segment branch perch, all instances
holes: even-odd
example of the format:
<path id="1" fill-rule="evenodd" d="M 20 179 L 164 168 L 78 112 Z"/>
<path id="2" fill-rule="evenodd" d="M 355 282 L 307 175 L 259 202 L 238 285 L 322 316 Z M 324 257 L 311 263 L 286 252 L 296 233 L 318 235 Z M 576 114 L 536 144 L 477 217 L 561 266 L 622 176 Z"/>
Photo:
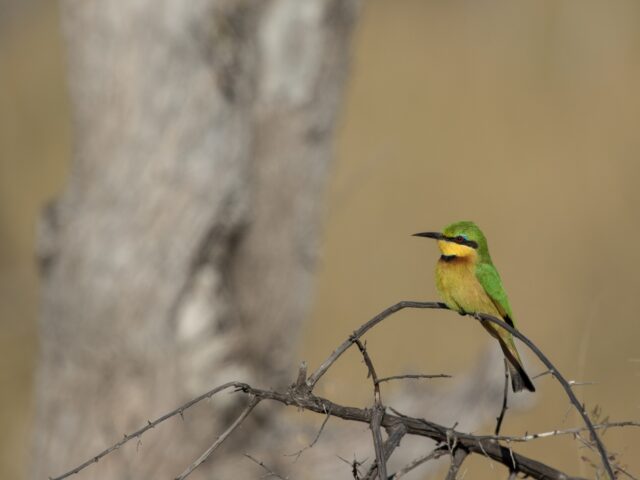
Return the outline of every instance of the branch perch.
<path id="1" fill-rule="evenodd" d="M 533 342 L 517 330 L 503 321 L 487 314 L 478 313 L 470 316 L 479 321 L 488 321 L 501 327 L 523 342 L 542 362 L 561 385 L 572 403 L 581 416 L 590 433 L 600 455 L 602 463 L 610 480 L 615 480 L 615 476 L 603 444 L 596 432 L 584 408 L 574 394 L 568 381 L 560 374 L 558 370 Z M 401 301 L 387 308 L 359 328 L 333 352 L 307 380 L 308 387 L 312 389 L 319 380 L 339 357 L 357 340 L 373 327 L 389 316 L 405 308 L 434 309 L 449 309 L 444 303 L 436 302 Z"/>
<path id="2" fill-rule="evenodd" d="M 511 474 L 520 473 L 537 479 L 552 480 L 570 480 L 575 478 L 538 461 L 512 451 L 508 443 L 571 433 L 577 436 L 580 431 L 588 430 L 602 458 L 602 463 L 611 480 L 615 479 L 606 451 L 595 429 L 617 426 L 638 426 L 638 422 L 619 422 L 594 426 L 573 392 L 570 384 L 540 350 L 524 335 L 506 323 L 489 315 L 481 314 L 472 315 L 477 320 L 491 322 L 507 330 L 531 349 L 563 387 L 574 407 L 580 412 L 586 427 L 533 434 L 520 437 L 472 435 L 422 419 L 401 415 L 386 414 L 380 395 L 379 382 L 397 378 L 422 378 L 428 376 L 416 375 L 398 376 L 378 379 L 370 357 L 360 339 L 364 334 L 387 317 L 405 308 L 447 309 L 446 305 L 436 302 L 422 302 L 402 301 L 388 308 L 371 319 L 355 331 L 307 378 L 306 373 L 306 363 L 301 365 L 297 381 L 285 392 L 258 389 L 240 382 L 230 382 L 215 388 L 151 422 L 68 472 L 51 480 L 61 480 L 82 470 L 152 428 L 172 417 L 178 415 L 202 400 L 231 387 L 249 396 L 249 403 L 228 429 L 194 462 L 177 478 L 182 480 L 206 460 L 233 432 L 251 412 L 260 401 L 268 400 L 325 415 L 318 437 L 330 416 L 368 424 L 372 429 L 376 454 L 376 465 L 370 469 L 371 478 L 378 476 L 383 479 L 387 479 L 386 462 L 405 434 L 420 436 L 435 440 L 439 445 L 432 453 L 416 460 L 399 471 L 397 475 L 402 476 L 420 464 L 447 453 L 452 453 L 452 467 L 449 472 L 453 479 L 464 458 L 471 453 L 485 456 L 505 466 Z M 363 356 L 374 385 L 374 409 L 365 409 L 341 405 L 313 394 L 313 387 L 343 353 L 354 343 L 358 345 Z M 380 428 L 385 428 L 389 436 L 386 442 L 382 442 Z M 506 409 L 506 395 L 501 416 Z"/>

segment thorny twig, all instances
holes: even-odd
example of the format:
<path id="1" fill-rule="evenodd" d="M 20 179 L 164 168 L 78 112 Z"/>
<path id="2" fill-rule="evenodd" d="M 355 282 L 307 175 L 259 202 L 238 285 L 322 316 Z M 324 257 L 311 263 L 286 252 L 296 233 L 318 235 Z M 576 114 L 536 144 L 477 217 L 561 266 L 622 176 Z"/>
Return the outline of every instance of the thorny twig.
<path id="1" fill-rule="evenodd" d="M 183 480 L 187 477 L 197 468 L 208 459 L 211 454 L 218 448 L 245 419 L 250 413 L 256 405 L 260 402 L 261 398 L 252 395 L 247 406 L 236 419 L 216 440 L 205 452 L 182 472 L 175 480 Z"/>
<path id="2" fill-rule="evenodd" d="M 439 302 L 425 302 L 401 301 L 389 307 L 375 316 L 351 334 L 318 368 L 307 380 L 308 387 L 312 389 L 315 385 L 337 359 L 360 338 L 368 331 L 383 320 L 393 314 L 405 308 L 420 308 L 443 309 L 447 309 L 446 304 Z"/>
<path id="3" fill-rule="evenodd" d="M 381 480 L 387 480 L 386 460 L 384 453 L 381 429 L 381 425 L 385 409 L 382 403 L 377 374 L 372 361 L 368 353 L 365 345 L 357 338 L 355 342 L 361 353 L 368 370 L 368 377 L 371 377 L 374 391 L 374 406 L 370 426 L 372 433 L 376 460 L 375 464 L 377 470 L 377 474 Z M 373 464 L 370 471 L 365 477 L 374 479 L 373 474 L 374 469 Z"/>
<path id="4" fill-rule="evenodd" d="M 447 374 L 406 374 L 404 375 L 398 375 L 380 378 L 378 380 L 378 384 L 385 382 L 394 380 L 407 379 L 422 379 L 445 378 L 452 378 L 452 376 Z"/>
<path id="5" fill-rule="evenodd" d="M 255 458 L 249 454 L 246 453 L 243 455 L 264 469 L 267 473 L 264 477 L 274 477 L 278 478 L 282 480 L 288 480 L 288 477 L 283 477 L 279 474 L 275 472 L 268 467 L 261 461 Z"/>
<path id="6" fill-rule="evenodd" d="M 575 428 L 563 429 L 523 435 L 519 436 L 506 436 L 502 435 L 488 436 L 478 436 L 478 438 L 487 439 L 493 439 L 497 441 L 520 442 L 526 442 L 538 439 L 561 435 L 575 435 L 589 430 L 587 427 L 577 427 Z M 624 421 L 620 422 L 610 422 L 592 425 L 595 430 L 605 430 L 609 428 L 632 426 L 640 427 L 640 422 L 630 421 Z"/>
<path id="7" fill-rule="evenodd" d="M 175 409 L 161 416 L 153 421 L 148 421 L 146 425 L 133 433 L 124 435 L 123 439 L 117 442 L 113 445 L 99 453 L 90 459 L 67 472 L 57 477 L 49 477 L 49 480 L 62 480 L 72 475 L 76 474 L 93 463 L 97 463 L 101 458 L 120 448 L 134 438 L 140 438 L 146 431 L 171 418 L 177 415 L 183 416 L 184 411 L 185 411 L 203 400 L 210 398 L 214 395 L 222 391 L 232 387 L 237 388 L 242 385 L 240 382 L 229 382 L 212 389 L 205 393 L 195 398 Z"/>
<path id="8" fill-rule="evenodd" d="M 590 419 L 585 410 L 584 406 L 579 402 L 572 389 L 568 381 L 561 375 L 557 369 L 535 344 L 525 336 L 513 327 L 505 322 L 487 314 L 479 313 L 473 316 L 480 321 L 488 321 L 497 325 L 507 330 L 514 336 L 523 342 L 529 349 L 533 351 L 551 372 L 561 385 L 572 403 L 582 418 L 589 431 L 599 453 L 605 470 L 610 480 L 615 480 L 615 476 L 604 445 L 596 432 Z"/>
<path id="9" fill-rule="evenodd" d="M 441 447 L 437 447 L 429 453 L 423 456 L 417 458 L 405 466 L 396 473 L 393 478 L 394 480 L 398 480 L 414 469 L 430 460 L 436 459 L 440 457 L 449 454 L 448 449 Z"/>
<path id="10" fill-rule="evenodd" d="M 514 452 L 508 446 L 500 445 L 500 441 L 519 441 L 511 437 L 482 437 L 456 431 L 423 419 L 385 414 L 379 409 L 367 410 L 339 405 L 312 394 L 313 387 L 343 353 L 373 327 L 392 314 L 406 308 L 447 309 L 446 305 L 436 302 L 422 302 L 402 301 L 388 308 L 371 319 L 354 332 L 307 378 L 305 364 L 301 368 L 298 380 L 287 393 L 257 389 L 239 382 L 231 382 L 217 387 L 148 424 L 70 471 L 52 480 L 61 480 L 80 471 L 134 438 L 138 438 L 149 429 L 170 418 L 183 412 L 198 402 L 230 387 L 249 395 L 251 400 L 249 405 L 236 420 L 207 451 L 178 478 L 184 478 L 207 458 L 235 429 L 261 400 L 270 400 L 327 415 L 328 410 L 334 416 L 347 420 L 361 422 L 373 425 L 374 413 L 378 412 L 379 429 L 384 427 L 388 432 L 401 425 L 407 434 L 427 437 L 441 443 L 448 443 L 453 439 L 456 446 L 470 453 L 482 454 L 514 471 L 536 478 L 553 479 L 567 479 L 572 478 L 544 464 Z M 493 323 L 508 331 L 531 349 L 563 387 L 571 402 L 581 415 L 588 431 L 599 452 L 604 467 L 610 479 L 614 479 L 612 469 L 605 450 L 593 424 L 571 389 L 571 385 L 540 350 L 523 334 L 501 320 L 485 314 L 475 314 L 474 319 Z M 381 438 L 377 450 L 377 458 L 386 458 L 384 446 L 389 453 L 398 445 L 382 445 Z M 606 426 L 618 426 L 636 424 L 633 422 L 623 422 Z M 535 438 L 542 438 L 543 434 L 538 434 Z"/>
<path id="11" fill-rule="evenodd" d="M 569 399 L 581 416 L 591 435 L 596 445 L 609 480 L 616 480 L 605 449 L 582 405 L 577 399 L 566 379 L 560 374 L 558 370 L 533 342 L 513 327 L 502 320 L 483 313 L 477 313 L 470 316 L 481 322 L 486 321 L 501 327 L 523 342 L 542 362 L 563 387 Z M 437 302 L 427 302 L 401 301 L 389 307 L 371 319 L 351 334 L 320 366 L 307 380 L 308 387 L 312 389 L 319 380 L 331 366 L 346 350 L 369 330 L 389 316 L 405 308 L 436 309 L 448 309 L 445 303 Z"/>
<path id="12" fill-rule="evenodd" d="M 387 429 L 397 428 L 401 424 L 406 430 L 407 434 L 429 438 L 437 442 L 445 444 L 453 439 L 458 447 L 462 447 L 472 453 L 483 454 L 489 458 L 508 467 L 512 464 L 509 450 L 493 438 L 483 438 L 451 429 L 427 420 L 406 416 L 400 416 L 385 414 L 381 422 L 381 427 Z M 329 400 L 315 395 L 307 390 L 289 390 L 285 392 L 258 389 L 246 384 L 238 384 L 238 391 L 263 401 L 268 400 L 278 402 L 285 405 L 314 412 L 325 415 L 327 411 L 331 411 L 331 415 L 345 420 L 371 424 L 373 410 L 339 405 Z M 534 478 L 550 480 L 565 480 L 573 478 L 566 474 L 544 464 L 517 453 L 513 452 L 513 458 L 519 471 Z"/>

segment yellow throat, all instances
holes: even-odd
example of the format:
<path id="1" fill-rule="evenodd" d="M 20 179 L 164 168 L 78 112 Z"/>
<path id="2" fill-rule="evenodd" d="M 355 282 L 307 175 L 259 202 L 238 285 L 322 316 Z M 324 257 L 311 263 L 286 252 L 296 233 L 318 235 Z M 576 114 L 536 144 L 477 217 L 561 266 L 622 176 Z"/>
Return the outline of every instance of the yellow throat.
<path id="1" fill-rule="evenodd" d="M 438 245 L 440 250 L 444 256 L 448 256 L 465 257 L 475 258 L 477 254 L 476 250 L 468 246 L 456 243 L 443 240 L 438 240 Z"/>

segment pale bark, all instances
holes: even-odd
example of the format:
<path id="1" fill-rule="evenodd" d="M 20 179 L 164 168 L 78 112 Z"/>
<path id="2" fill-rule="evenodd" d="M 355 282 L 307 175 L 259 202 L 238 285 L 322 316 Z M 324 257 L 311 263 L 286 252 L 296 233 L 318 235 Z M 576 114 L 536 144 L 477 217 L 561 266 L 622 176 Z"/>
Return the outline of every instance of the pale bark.
<path id="1" fill-rule="evenodd" d="M 73 107 L 75 144 L 72 172 L 65 193 L 45 214 L 39 238 L 42 270 L 41 356 L 37 380 L 37 412 L 34 420 L 33 479 L 56 475 L 82 461 L 149 419 L 210 387 L 231 379 L 280 388 L 294 377 L 297 363 L 292 354 L 308 309 L 321 226 L 323 191 L 330 162 L 333 130 L 347 69 L 349 38 L 358 8 L 357 0 L 197 0 L 185 2 L 177 0 L 65 0 L 61 8 L 68 49 L 69 82 Z M 223 405 L 215 401 L 216 416 L 205 414 L 145 435 L 140 452 L 128 447 L 92 467 L 86 478 L 168 478 L 178 473 L 216 438 Z M 270 421 L 257 415 L 262 425 L 229 446 L 231 450 L 250 441 L 260 444 Z M 269 432 L 270 441 L 277 440 L 278 430 Z M 239 472 L 230 459 L 225 468 Z"/>

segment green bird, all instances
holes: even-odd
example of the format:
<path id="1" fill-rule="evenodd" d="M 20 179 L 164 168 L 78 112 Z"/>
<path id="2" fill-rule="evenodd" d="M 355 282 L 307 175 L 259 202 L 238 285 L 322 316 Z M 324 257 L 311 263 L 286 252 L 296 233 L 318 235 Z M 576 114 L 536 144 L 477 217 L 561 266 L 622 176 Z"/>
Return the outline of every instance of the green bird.
<path id="1" fill-rule="evenodd" d="M 435 272 L 436 286 L 443 300 L 449 308 L 462 314 L 484 313 L 503 320 L 515 329 L 514 319 L 507 295 L 498 272 L 493 263 L 489 253 L 487 241 L 483 233 L 477 225 L 470 221 L 461 221 L 448 225 L 442 233 L 436 232 L 422 232 L 414 235 L 436 239 L 442 255 L 437 263 Z M 508 363 L 513 392 L 517 392 L 526 389 L 534 393 L 535 387 L 524 369 L 512 336 L 507 330 L 490 322 L 482 321 L 484 327 L 499 343 Z"/>

